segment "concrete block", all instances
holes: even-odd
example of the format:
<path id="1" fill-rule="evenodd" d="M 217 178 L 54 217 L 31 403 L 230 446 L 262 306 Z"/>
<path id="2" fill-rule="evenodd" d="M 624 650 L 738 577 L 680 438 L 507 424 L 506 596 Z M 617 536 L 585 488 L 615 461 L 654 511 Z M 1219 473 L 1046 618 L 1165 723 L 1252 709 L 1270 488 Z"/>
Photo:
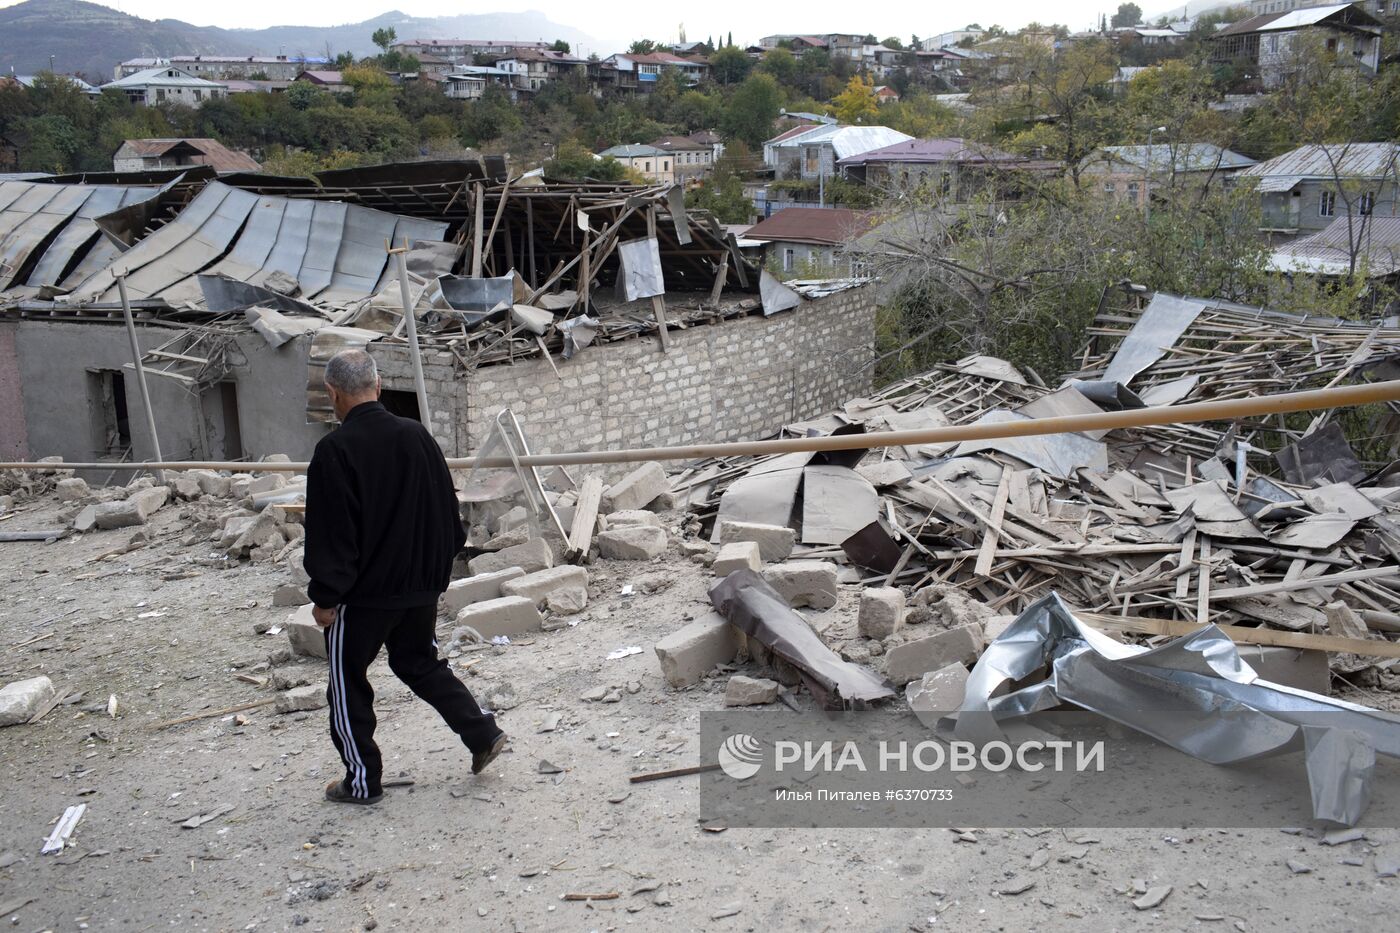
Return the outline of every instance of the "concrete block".
<path id="1" fill-rule="evenodd" d="M 265 473 L 251 479 L 244 489 L 244 495 L 249 496 L 276 491 L 288 485 L 288 478 L 284 473 Z"/>
<path id="2" fill-rule="evenodd" d="M 928 637 L 904 643 L 889 650 L 886 656 L 886 674 L 889 680 L 901 686 L 920 678 L 927 672 L 939 670 L 955 662 L 967 666 L 974 664 L 982 649 L 981 631 L 968 626 L 939 632 Z"/>
<path id="3" fill-rule="evenodd" d="M 653 526 L 635 525 L 608 530 L 598 535 L 595 539 L 601 555 L 606 558 L 625 560 L 649 560 L 662 554 L 665 550 L 668 539 L 665 530 Z"/>
<path id="4" fill-rule="evenodd" d="M 868 638 L 883 639 L 893 634 L 903 627 L 906 600 L 903 591 L 893 587 L 871 587 L 862 590 L 858 613 L 858 628 L 861 635 Z"/>
<path id="5" fill-rule="evenodd" d="M 713 561 L 712 568 L 716 576 L 723 577 L 736 570 L 743 568 L 759 571 L 762 565 L 759 543 L 752 541 L 737 541 L 721 546 Z"/>
<path id="6" fill-rule="evenodd" d="M 678 688 L 696 683 L 718 664 L 733 661 L 741 651 L 744 641 L 744 635 L 716 612 L 710 612 L 661 640 L 654 646 L 664 678 L 670 686 Z"/>
<path id="7" fill-rule="evenodd" d="M 606 522 L 608 528 L 636 525 L 648 525 L 662 528 L 662 521 L 656 513 L 645 510 L 624 510 L 611 513 L 606 516 Z"/>
<path id="8" fill-rule="evenodd" d="M 663 468 L 657 462 L 648 462 L 630 473 L 605 491 L 601 501 L 601 509 L 605 514 L 620 511 L 641 509 L 662 494 L 670 491 L 670 482 Z"/>
<path id="9" fill-rule="evenodd" d="M 173 475 L 167 473 L 167 483 L 171 489 L 174 496 L 180 500 L 193 500 L 199 498 L 204 494 L 197 480 L 187 474 Z"/>
<path id="10" fill-rule="evenodd" d="M 532 573 L 503 582 L 500 587 L 502 596 L 521 596 L 531 599 L 538 605 L 542 603 L 553 593 L 560 590 L 584 588 L 585 592 L 588 584 L 588 573 L 584 568 L 571 565 L 563 565 Z"/>
<path id="11" fill-rule="evenodd" d="M 754 678 L 742 675 L 734 675 L 727 681 L 723 704 L 728 707 L 760 705 L 776 701 L 779 690 L 779 684 L 772 680 L 761 678 Z"/>
<path id="12" fill-rule="evenodd" d="M 968 669 L 961 663 L 951 663 L 935 671 L 926 672 L 920 679 L 912 681 L 907 685 L 906 700 L 922 724 L 933 729 L 941 716 L 960 709 L 964 697 L 968 675 Z"/>
<path id="13" fill-rule="evenodd" d="M 97 505 L 93 504 L 84 507 L 74 518 L 72 525 L 73 529 L 78 532 L 85 532 L 89 531 L 96 526 L 96 521 Z"/>
<path id="14" fill-rule="evenodd" d="M 278 695 L 275 705 L 277 712 L 284 714 L 302 711 L 313 711 L 327 707 L 327 684 L 320 683 L 290 689 Z"/>
<path id="15" fill-rule="evenodd" d="M 141 513 L 143 519 L 147 519 L 167 503 L 170 493 L 169 487 L 163 486 L 154 486 L 134 492 L 127 501 L 134 503 Z"/>
<path id="16" fill-rule="evenodd" d="M 42 706 L 53 698 L 55 689 L 50 679 L 45 675 L 11 683 L 0 689 L 0 727 L 15 725 L 25 723 L 35 715 Z"/>
<path id="17" fill-rule="evenodd" d="M 533 599 L 521 596 L 503 596 L 499 598 L 470 605 L 461 610 L 456 617 L 456 625 L 469 626 L 478 632 L 486 640 L 498 635 L 514 635 L 541 630 L 542 618 Z"/>
<path id="18" fill-rule="evenodd" d="M 94 523 L 98 529 L 106 530 L 143 525 L 147 520 L 136 503 L 130 500 L 122 500 L 100 503 L 94 509 Z"/>
<path id="19" fill-rule="evenodd" d="M 545 606 L 552 613 L 556 615 L 572 615 L 581 612 L 587 605 L 587 589 L 581 586 L 571 586 L 553 591 L 546 597 Z"/>
<path id="20" fill-rule="evenodd" d="M 307 604 L 309 600 L 305 588 L 301 586 L 290 584 L 281 584 L 273 592 L 273 607 L 297 607 Z"/>
<path id="21" fill-rule="evenodd" d="M 298 548 L 290 553 L 287 558 L 287 565 L 293 583 L 304 588 L 310 584 L 310 578 L 304 567 L 304 548 Z"/>
<path id="22" fill-rule="evenodd" d="M 794 607 L 806 606 L 816 609 L 828 609 L 836 604 L 838 593 L 837 567 L 833 564 L 825 561 L 805 560 L 791 562 L 766 568 L 762 572 L 763 578 Z"/>
<path id="23" fill-rule="evenodd" d="M 299 608 L 285 620 L 283 624 L 291 649 L 295 655 L 314 657 L 325 659 L 327 655 L 324 631 L 315 621 L 312 613 L 313 605 L 308 603 Z"/>
<path id="24" fill-rule="evenodd" d="M 519 524 L 508 529 L 501 531 L 479 546 L 483 551 L 498 551 L 511 547 L 519 546 L 528 543 L 531 537 L 531 530 L 528 524 Z"/>
<path id="25" fill-rule="evenodd" d="M 228 497 L 230 490 L 230 477 L 221 475 L 213 470 L 191 470 L 186 472 L 186 476 L 195 480 L 204 495 L 215 497 Z"/>
<path id="26" fill-rule="evenodd" d="M 74 502 L 85 498 L 91 493 L 86 481 L 80 478 L 66 478 L 58 481 L 55 488 L 58 499 L 62 502 Z"/>
<path id="27" fill-rule="evenodd" d="M 1244 661 L 1249 664 L 1262 679 L 1328 696 L 1330 690 L 1330 672 L 1327 653 L 1319 650 L 1273 646 L 1239 645 L 1237 650 Z"/>
<path id="28" fill-rule="evenodd" d="M 473 575 L 497 572 L 512 567 L 518 567 L 527 573 L 552 567 L 554 563 L 553 556 L 548 543 L 540 539 L 532 539 L 526 543 L 483 554 L 473 558 L 468 562 L 468 568 Z"/>
<path id="29" fill-rule="evenodd" d="M 466 606 L 492 599 L 496 599 L 503 595 L 501 588 L 505 582 L 525 576 L 525 571 L 519 567 L 509 567 L 498 571 L 479 574 L 452 581 L 442 598 L 442 610 L 453 617 Z"/>
<path id="30" fill-rule="evenodd" d="M 795 544 L 796 534 L 794 530 L 788 527 L 726 520 L 720 523 L 719 544 L 726 544 L 738 541 L 753 541 L 759 544 L 762 560 L 766 562 L 785 561 L 790 555 Z"/>

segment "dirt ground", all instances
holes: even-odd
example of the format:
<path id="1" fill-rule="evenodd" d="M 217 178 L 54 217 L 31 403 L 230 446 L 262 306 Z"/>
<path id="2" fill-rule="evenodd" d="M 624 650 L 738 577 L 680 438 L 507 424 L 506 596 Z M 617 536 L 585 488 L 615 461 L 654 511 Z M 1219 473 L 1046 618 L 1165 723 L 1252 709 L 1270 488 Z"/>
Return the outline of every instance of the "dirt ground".
<path id="1" fill-rule="evenodd" d="M 325 803 L 322 787 L 342 772 L 328 735 L 324 710 L 280 716 L 269 706 L 159 729 L 165 720 L 269 698 L 272 690 L 236 678 L 269 676 L 263 665 L 286 637 L 254 632 L 290 612 L 270 605 L 273 588 L 287 579 L 284 567 L 213 559 L 208 544 L 185 545 L 190 505 L 169 505 L 153 516 L 147 545 L 113 559 L 93 560 L 130 539 L 131 529 L 88 533 L 51 543 L 0 543 L 0 684 L 44 673 L 78 700 L 58 706 L 37 724 L 0 729 L 0 899 L 6 928 L 20 930 L 649 930 L 1226 929 L 1247 930 L 1390 930 L 1400 903 L 1400 879 L 1377 877 L 1376 855 L 1400 848 L 1400 830 L 1368 830 L 1364 839 L 1329 848 L 1312 835 L 1269 830 L 1096 830 L 1089 834 L 1032 828 L 979 829 L 964 841 L 948 830 L 706 830 L 697 822 L 697 777 L 628 785 L 628 775 L 698 763 L 698 713 L 722 708 L 723 676 L 680 693 L 664 686 L 651 645 L 705 610 L 709 570 L 674 553 L 653 563 L 601 561 L 591 566 L 590 604 L 573 625 L 460 655 L 452 662 L 479 697 L 493 685 L 510 685 L 520 703 L 499 716 L 513 747 L 478 778 L 457 738 L 378 661 L 372 671 L 387 778 L 411 778 L 372 808 Z M 81 801 L 88 809 L 65 853 L 41 857 L 40 844 L 65 808 Z M 60 505 L 49 496 L 19 505 L 0 530 L 52 527 Z M 1134 881 L 1173 889 L 1156 909 L 1134 909 Z M 580 696 L 598 686 L 623 688 L 618 703 L 586 702 Z M 226 806 L 234 808 L 194 829 L 180 823 Z M 616 900 L 568 901 L 565 894 L 612 892 Z M 856 596 L 849 591 L 832 613 L 851 616 Z M 609 651 L 634 644 L 642 653 L 606 661 Z M 324 681 L 323 663 L 306 661 L 309 678 Z M 901 701 L 884 715 L 909 716 Z M 557 730 L 538 731 L 557 712 Z M 541 774 L 542 759 L 564 770 Z"/>

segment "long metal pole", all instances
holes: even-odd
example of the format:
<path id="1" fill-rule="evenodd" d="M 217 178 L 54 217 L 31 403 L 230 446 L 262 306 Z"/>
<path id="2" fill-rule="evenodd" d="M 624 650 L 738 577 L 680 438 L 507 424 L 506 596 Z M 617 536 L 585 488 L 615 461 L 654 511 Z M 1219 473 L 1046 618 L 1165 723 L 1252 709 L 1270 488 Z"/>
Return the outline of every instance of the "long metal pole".
<path id="1" fill-rule="evenodd" d="M 450 468 L 530 466 L 573 465 L 681 460 L 714 457 L 878 448 L 1057 434 L 1214 421 L 1400 401 L 1400 380 L 1172 406 L 1147 407 L 1140 409 L 914 430 L 748 442 L 725 442 L 696 445 L 529 455 L 514 461 L 507 457 L 447 459 Z M 220 469 L 232 471 L 304 472 L 308 463 L 189 462 L 143 464 L 0 462 L 0 469 L 40 470 L 69 469 Z"/>
<path id="2" fill-rule="evenodd" d="M 411 355 L 420 419 L 425 426 L 429 426 L 431 422 L 421 358 L 421 352 L 416 329 L 416 317 L 412 300 L 410 294 L 406 256 L 407 245 L 401 249 L 389 251 L 396 256 L 403 309 Z"/>
<path id="3" fill-rule="evenodd" d="M 161 461 L 162 457 L 154 415 L 142 359 L 143 355 L 139 345 L 125 281 L 125 272 L 116 276 L 117 283 L 126 328 L 130 343 L 139 392 L 156 461 Z M 158 480 L 163 481 L 163 471 L 159 468 L 154 471 Z"/>

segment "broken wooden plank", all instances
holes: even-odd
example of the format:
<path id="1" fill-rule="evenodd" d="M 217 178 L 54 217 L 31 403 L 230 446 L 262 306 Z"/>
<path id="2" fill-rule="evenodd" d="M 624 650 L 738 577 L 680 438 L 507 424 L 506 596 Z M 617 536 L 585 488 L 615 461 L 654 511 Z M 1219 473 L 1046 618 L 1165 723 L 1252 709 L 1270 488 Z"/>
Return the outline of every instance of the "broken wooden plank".
<path id="1" fill-rule="evenodd" d="M 1263 645 L 1316 650 L 1334 653 L 1352 653 L 1371 657 L 1400 658 L 1400 643 L 1379 639 L 1361 640 L 1334 636 L 1217 624 L 1217 628 L 1238 644 Z M 1112 616 L 1096 613 L 1075 613 L 1079 617 L 1097 627 L 1146 634 L 1176 637 L 1200 632 L 1204 627 L 1192 622 L 1129 616 Z"/>
<path id="2" fill-rule="evenodd" d="M 1009 496 L 1010 485 L 1009 470 L 1003 470 L 993 502 L 989 525 L 985 533 L 973 573 L 980 577 L 988 577 L 993 564 L 997 543 Z"/>
<path id="3" fill-rule="evenodd" d="M 1400 579 L 1400 567 L 1390 566 L 1311 577 L 1304 577 L 1251 586 L 1230 588 L 1215 591 L 1210 598 L 1214 600 L 1220 600 L 1310 589 L 1322 586 L 1334 586 L 1356 581 L 1383 578 Z"/>
<path id="4" fill-rule="evenodd" d="M 43 844 L 40 854 L 45 855 L 61 852 L 86 810 L 86 804 L 76 804 L 67 808 Z"/>
<path id="5" fill-rule="evenodd" d="M 270 697 L 261 700 L 216 710 L 193 714 L 156 724 L 151 728 L 162 729 L 194 721 L 226 715 L 276 703 L 276 697 Z"/>
<path id="6" fill-rule="evenodd" d="M 584 478 L 579 491 L 569 535 L 569 552 L 574 559 L 580 559 L 589 552 L 596 524 L 603 487 L 602 479 L 597 474 L 590 474 Z"/>

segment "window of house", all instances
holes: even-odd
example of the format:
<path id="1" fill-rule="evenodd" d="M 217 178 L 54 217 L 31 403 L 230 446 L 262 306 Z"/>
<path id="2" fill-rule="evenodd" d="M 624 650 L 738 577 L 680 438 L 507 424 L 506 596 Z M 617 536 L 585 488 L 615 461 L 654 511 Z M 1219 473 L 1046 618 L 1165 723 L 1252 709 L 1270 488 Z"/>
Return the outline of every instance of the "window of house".
<path id="1" fill-rule="evenodd" d="M 1127 185 L 1127 196 L 1130 202 L 1137 203 L 1139 199 L 1140 191 L 1140 186 L 1138 182 L 1129 182 Z"/>
<path id="2" fill-rule="evenodd" d="M 1267 37 L 1267 51 L 1271 54 L 1277 53 L 1278 43 L 1278 37 L 1275 35 L 1271 35 Z"/>
<path id="3" fill-rule="evenodd" d="M 647 160 L 644 164 L 644 171 L 649 172 L 651 171 L 651 162 Z"/>
<path id="4" fill-rule="evenodd" d="M 193 92 L 194 99 L 197 101 L 201 101 L 203 98 L 203 92 L 199 89 L 195 89 Z"/>
<path id="5" fill-rule="evenodd" d="M 121 370 L 88 370 L 87 377 L 91 446 L 98 457 L 119 456 L 131 448 L 131 440 L 124 374 Z"/>
<path id="6" fill-rule="evenodd" d="M 1327 217 L 1334 216 L 1335 212 L 1336 192 L 1324 190 L 1320 193 L 1319 204 L 1319 216 Z"/>
<path id="7" fill-rule="evenodd" d="M 1374 192 L 1366 192 L 1361 195 L 1359 202 L 1359 213 L 1363 216 L 1367 216 L 1373 213 L 1375 198 Z"/>
<path id="8" fill-rule="evenodd" d="M 816 147 L 804 147 L 804 174 L 816 174 L 820 168 L 820 149 Z"/>
<path id="9" fill-rule="evenodd" d="M 795 261 L 795 250 L 792 248 L 784 248 L 782 255 L 782 267 L 784 272 L 790 272 L 793 270 Z"/>
<path id="10" fill-rule="evenodd" d="M 415 391 L 395 390 L 382 389 L 379 402 L 390 412 L 398 416 L 413 419 L 421 422 L 419 411 L 417 395 Z"/>
<path id="11" fill-rule="evenodd" d="M 166 90 L 163 88 L 158 88 L 156 91 L 156 98 L 158 102 L 163 102 L 166 98 Z"/>
<path id="12" fill-rule="evenodd" d="M 662 171 L 669 171 L 670 167 L 670 160 L 663 160 L 662 167 Z"/>
<path id="13" fill-rule="evenodd" d="M 941 173 L 939 184 L 940 194 L 946 197 L 950 194 L 952 187 L 952 177 L 951 172 L 945 171 Z"/>
<path id="14" fill-rule="evenodd" d="M 1104 192 L 1107 196 L 1112 197 L 1116 195 L 1116 187 L 1114 183 L 1110 182 L 1104 184 L 1103 188 Z"/>

